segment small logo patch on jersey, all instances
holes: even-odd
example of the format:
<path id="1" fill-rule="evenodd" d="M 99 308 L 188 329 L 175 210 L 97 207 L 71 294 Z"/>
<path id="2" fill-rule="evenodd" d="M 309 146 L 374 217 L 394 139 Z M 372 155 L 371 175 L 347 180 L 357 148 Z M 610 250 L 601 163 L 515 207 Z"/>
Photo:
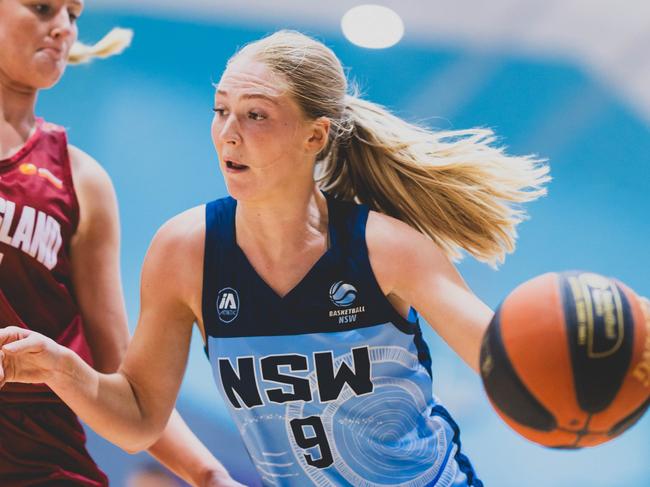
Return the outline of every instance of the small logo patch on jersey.
<path id="1" fill-rule="evenodd" d="M 357 304 L 356 307 L 351 307 L 354 303 L 358 296 L 358 291 L 353 285 L 342 281 L 337 281 L 330 287 L 329 296 L 332 303 L 337 306 L 337 309 L 329 310 L 329 317 L 337 319 L 339 324 L 351 324 L 357 322 L 358 315 L 365 312 L 365 306 Z"/>
<path id="2" fill-rule="evenodd" d="M 225 323 L 229 323 L 236 319 L 239 312 L 240 302 L 238 294 L 233 288 L 228 287 L 219 291 L 216 302 L 218 315 L 220 320 Z"/>
<path id="3" fill-rule="evenodd" d="M 357 290 L 353 285 L 345 283 L 342 281 L 338 281 L 331 286 L 329 292 L 329 296 L 333 304 L 339 307 L 346 307 L 352 305 L 357 296 Z"/>
<path id="4" fill-rule="evenodd" d="M 40 168 L 35 165 L 31 163 L 24 163 L 19 166 L 19 171 L 23 174 L 28 176 L 37 175 L 44 179 L 59 190 L 63 189 L 63 181 L 50 172 L 47 168 Z"/>

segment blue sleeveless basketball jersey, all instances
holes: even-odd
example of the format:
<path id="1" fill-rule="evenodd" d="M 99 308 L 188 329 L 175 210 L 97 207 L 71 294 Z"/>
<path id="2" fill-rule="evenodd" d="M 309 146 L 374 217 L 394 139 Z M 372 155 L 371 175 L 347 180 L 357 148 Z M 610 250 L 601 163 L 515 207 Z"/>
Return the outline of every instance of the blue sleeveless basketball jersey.
<path id="1" fill-rule="evenodd" d="M 460 451 L 459 428 L 432 394 L 431 359 L 415 315 L 408 321 L 397 313 L 383 294 L 371 269 L 364 235 L 369 208 L 328 198 L 330 248 L 288 294 L 281 298 L 259 277 L 234 238 L 236 201 L 230 197 L 207 203 L 202 314 L 207 335 L 206 350 L 216 381 L 257 470 L 266 486 L 434 486 L 438 487 L 481 486 L 467 458 Z"/>

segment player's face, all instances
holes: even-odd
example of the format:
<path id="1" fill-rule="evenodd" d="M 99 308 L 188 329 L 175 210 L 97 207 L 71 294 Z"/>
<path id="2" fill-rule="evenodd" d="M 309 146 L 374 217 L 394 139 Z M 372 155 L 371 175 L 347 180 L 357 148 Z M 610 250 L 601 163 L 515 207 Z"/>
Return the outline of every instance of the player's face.
<path id="1" fill-rule="evenodd" d="M 239 200 L 257 200 L 283 193 L 298 184 L 308 183 L 313 180 L 314 154 L 309 151 L 308 142 L 313 124 L 306 118 L 295 100 L 287 90 L 285 81 L 274 73 L 263 63 L 249 59 L 237 59 L 227 67 L 217 87 L 215 98 L 215 113 L 212 125 L 212 138 L 219 157 L 220 164 L 230 195 Z"/>
<path id="2" fill-rule="evenodd" d="M 0 0 L 0 74 L 0 83 L 30 90 L 50 87 L 56 83 L 65 70 L 70 48 L 77 38 L 76 20 L 83 9 L 83 0 Z"/>

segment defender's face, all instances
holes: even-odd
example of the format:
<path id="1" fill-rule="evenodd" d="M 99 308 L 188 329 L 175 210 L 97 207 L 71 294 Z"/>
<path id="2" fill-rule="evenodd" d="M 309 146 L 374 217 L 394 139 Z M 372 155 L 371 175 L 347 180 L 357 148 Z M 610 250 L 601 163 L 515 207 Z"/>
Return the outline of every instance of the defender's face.
<path id="1" fill-rule="evenodd" d="M 0 83 L 7 85 L 12 85 L 30 89 L 49 88 L 57 82 L 65 70 L 70 49 L 78 35 L 76 21 L 83 9 L 83 0 L 0 0 L 0 75 Z"/>

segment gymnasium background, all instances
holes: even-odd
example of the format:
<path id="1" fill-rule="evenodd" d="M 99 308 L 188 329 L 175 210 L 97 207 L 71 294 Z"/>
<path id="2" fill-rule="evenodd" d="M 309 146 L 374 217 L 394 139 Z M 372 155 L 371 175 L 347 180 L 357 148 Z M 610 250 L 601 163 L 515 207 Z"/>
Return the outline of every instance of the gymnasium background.
<path id="1" fill-rule="evenodd" d="M 238 46 L 281 28 L 296 28 L 316 36 L 334 49 L 368 98 L 390 107 L 405 118 L 443 129 L 492 126 L 512 153 L 535 153 L 550 160 L 554 178 L 547 198 L 528 206 L 532 218 L 521 225 L 518 249 L 497 272 L 468 259 L 459 264 L 461 272 L 477 294 L 493 307 L 514 285 L 546 271 L 582 268 L 618 277 L 642 294 L 650 295 L 649 269 L 650 205 L 650 4 L 643 0 L 614 3 L 601 0 L 475 0 L 412 0 L 381 2 L 395 9 L 404 19 L 405 35 L 399 44 L 387 49 L 371 50 L 353 46 L 341 33 L 340 16 L 356 2 L 213 0 L 156 1 L 88 0 L 80 25 L 80 39 L 93 43 L 114 25 L 135 29 L 134 44 L 122 56 L 83 67 L 70 68 L 57 88 L 40 96 L 38 114 L 68 127 L 71 141 L 97 158 L 112 176 L 120 203 L 122 226 L 122 269 L 131 329 L 137 320 L 139 273 L 147 246 L 157 228 L 175 213 L 226 194 L 209 134 L 214 82 L 218 81 L 225 62 Z M 650 414 L 625 435 L 603 446 L 583 451 L 554 451 L 535 446 L 512 433 L 491 410 L 478 378 L 429 331 L 436 392 L 461 425 L 463 446 L 487 486 L 603 486 L 646 485 L 650 476 Z M 195 333 L 189 364 L 177 406 L 193 429 L 241 482 L 260 484 L 218 394 L 199 337 Z M 146 454 L 130 456 L 90 433 L 90 449 L 115 486 L 123 486 L 128 473 L 146 460 Z"/>

